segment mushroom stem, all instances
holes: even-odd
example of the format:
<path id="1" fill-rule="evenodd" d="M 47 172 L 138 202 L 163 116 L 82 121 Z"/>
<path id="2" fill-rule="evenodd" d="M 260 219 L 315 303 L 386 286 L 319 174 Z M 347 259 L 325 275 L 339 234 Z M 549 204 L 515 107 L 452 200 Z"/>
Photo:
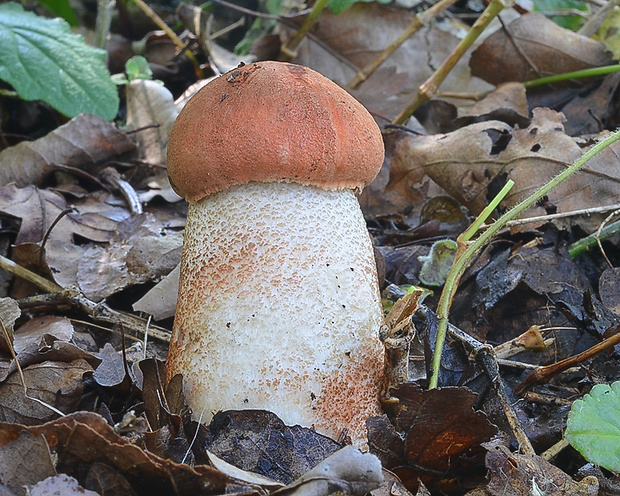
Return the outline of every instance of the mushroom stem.
<path id="1" fill-rule="evenodd" d="M 366 441 L 365 419 L 380 412 L 379 398 L 383 373 L 383 346 L 378 336 L 382 315 L 372 244 L 357 200 L 352 189 L 329 190 L 287 182 L 250 182 L 215 193 L 189 206 L 181 271 L 179 298 L 167 366 L 168 379 L 179 372 L 184 375 L 186 397 L 196 416 L 207 422 L 219 409 L 265 409 L 273 411 L 286 423 L 307 426 L 336 439 L 347 429 L 354 443 L 362 447 Z"/>

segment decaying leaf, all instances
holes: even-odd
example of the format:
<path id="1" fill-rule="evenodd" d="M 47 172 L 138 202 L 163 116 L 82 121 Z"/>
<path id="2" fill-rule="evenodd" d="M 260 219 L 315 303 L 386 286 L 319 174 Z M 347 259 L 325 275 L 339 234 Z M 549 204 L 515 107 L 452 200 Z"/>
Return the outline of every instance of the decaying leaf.
<path id="1" fill-rule="evenodd" d="M 493 496 L 521 496 L 527 494 L 560 494 L 570 496 L 597 496 L 599 488 L 598 480 L 594 477 L 587 477 L 579 482 L 574 482 L 570 476 L 541 457 L 536 455 L 513 453 L 504 446 L 489 447 L 486 457 L 486 464 L 489 470 L 490 480 L 486 490 Z"/>
<path id="2" fill-rule="evenodd" d="M 23 429 L 15 439 L 0 446 L 0 483 L 10 489 L 17 495 L 27 496 L 26 486 L 55 475 L 56 473 L 50 450 L 45 438 L 35 435 Z"/>
<path id="3" fill-rule="evenodd" d="M 496 433 L 496 428 L 489 422 L 484 414 L 473 410 L 476 395 L 467 389 L 452 387 L 429 390 L 422 390 L 416 383 L 405 383 L 392 390 L 392 394 L 400 399 L 401 409 L 396 417 L 394 427 L 383 417 L 376 417 L 369 420 L 369 443 L 371 450 L 379 456 L 385 468 L 397 474 L 409 490 L 416 490 L 419 479 L 430 487 L 440 487 L 443 479 L 449 480 L 451 470 L 475 472 L 476 467 L 481 461 L 476 459 L 481 452 L 480 444 L 490 439 Z"/>
<path id="4" fill-rule="evenodd" d="M 13 182 L 22 187 L 40 183 L 47 175 L 59 166 L 66 166 L 78 168 L 98 164 L 110 160 L 118 160 L 118 157 L 131 152 L 135 149 L 135 143 L 114 125 L 99 117 L 89 114 L 83 114 L 75 117 L 47 135 L 33 142 L 24 142 L 0 152 L 0 184 L 5 185 Z"/>
<path id="5" fill-rule="evenodd" d="M 309 429 L 298 426 L 287 426 L 273 413 L 260 410 L 219 411 L 207 428 L 198 450 L 208 450 L 227 462 L 244 470 L 257 473 L 283 483 L 289 484 L 312 468 L 318 463 L 342 447 L 338 443 Z"/>
<path id="6" fill-rule="evenodd" d="M 75 411 L 83 392 L 83 376 L 94 369 L 84 360 L 76 360 L 70 363 L 48 361 L 30 366 L 23 370 L 23 382 L 20 374 L 12 374 L 0 387 L 0 419 L 5 422 L 15 422 L 32 425 L 57 417 L 59 409 L 63 413 Z M 24 393 L 24 382 L 26 387 L 27 397 Z"/>
<path id="7" fill-rule="evenodd" d="M 477 49 L 473 52 L 470 63 L 473 74 L 493 84 L 512 81 L 523 82 L 541 77 L 611 64 L 613 60 L 603 44 L 559 26 L 541 14 L 527 14 L 519 17 L 508 25 L 505 30 L 500 30 L 492 35 Z"/>
<path id="8" fill-rule="evenodd" d="M 127 110 L 127 125 L 136 132 L 141 158 L 147 163 L 152 165 L 165 166 L 166 162 L 166 149 L 171 127 L 179 111 L 169 90 L 159 82 L 143 79 L 138 79 L 128 83 L 126 88 Z"/>
<path id="9" fill-rule="evenodd" d="M 535 109 L 531 124 L 526 129 L 512 128 L 504 122 L 492 121 L 473 124 L 447 134 L 415 137 L 396 133 L 387 139 L 396 141 L 394 152 L 390 158 L 390 182 L 387 187 L 396 189 L 406 196 L 409 190 L 426 175 L 477 214 L 486 206 L 508 179 L 515 180 L 515 185 L 505 199 L 501 207 L 506 208 L 516 204 L 570 165 L 585 152 L 575 141 L 564 133 L 561 114 L 548 109 Z M 550 192 L 544 205 L 528 210 L 527 216 L 556 212 L 565 212 L 607 203 L 611 204 L 620 202 L 620 178 L 619 155 L 620 145 L 610 147 L 594 158 L 579 172 Z"/>
<path id="10" fill-rule="evenodd" d="M 93 464 L 103 463 L 123 476 L 130 484 L 137 496 L 164 496 L 173 494 L 218 495 L 243 489 L 247 495 L 259 495 L 247 486 L 205 465 L 193 467 L 162 459 L 141 449 L 117 435 L 101 416 L 93 413 L 76 413 L 42 425 L 28 427 L 18 424 L 0 422 L 0 449 L 19 438 L 23 431 L 28 431 L 36 438 L 44 437 L 51 451 L 58 455 L 56 467 L 57 473 L 64 473 L 75 478 L 79 481 Z M 31 458 L 24 458 L 23 463 L 24 471 L 28 469 L 38 462 Z"/>

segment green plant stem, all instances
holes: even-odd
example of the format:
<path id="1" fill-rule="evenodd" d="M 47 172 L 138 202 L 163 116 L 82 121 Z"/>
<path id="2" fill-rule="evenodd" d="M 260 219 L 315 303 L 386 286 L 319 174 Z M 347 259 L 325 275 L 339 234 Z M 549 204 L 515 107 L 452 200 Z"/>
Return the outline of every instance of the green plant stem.
<path id="1" fill-rule="evenodd" d="M 441 361 L 441 357 L 446 336 L 448 324 L 449 309 L 460 279 L 463 273 L 477 252 L 500 230 L 505 226 L 507 222 L 515 218 L 546 195 L 553 189 L 580 169 L 593 157 L 601 151 L 620 139 L 620 129 L 611 134 L 588 150 L 569 167 L 557 175 L 536 191 L 506 212 L 494 222 L 473 242 L 464 241 L 461 234 L 457 240 L 458 246 L 456 257 L 445 283 L 437 309 L 438 321 L 438 327 L 432 363 L 432 373 L 429 383 L 429 389 L 437 388 Z"/>
<path id="2" fill-rule="evenodd" d="M 415 16 L 413 21 L 409 25 L 399 36 L 399 37 L 377 56 L 377 57 L 358 72 L 348 85 L 350 88 L 354 89 L 365 80 L 382 64 L 409 38 L 439 14 L 439 13 L 453 5 L 458 0 L 441 0 L 435 4 L 421 14 Z"/>
<path id="3" fill-rule="evenodd" d="M 456 64 L 493 19 L 504 9 L 513 5 L 514 2 L 510 0 L 492 0 L 485 10 L 476 21 L 467 34 L 459 43 L 438 69 L 419 88 L 416 96 L 410 104 L 397 115 L 392 124 L 403 124 L 421 105 L 435 96 L 439 87 Z"/>
<path id="4" fill-rule="evenodd" d="M 282 46 L 281 53 L 289 60 L 294 58 L 297 54 L 297 48 L 303 39 L 318 19 L 322 12 L 328 4 L 328 0 L 317 0 L 313 6 L 310 13 L 294 36 L 287 44 Z"/>
<path id="5" fill-rule="evenodd" d="M 530 88 L 543 85 L 566 81 L 567 80 L 585 78 L 605 75 L 620 71 L 620 64 L 606 66 L 593 68 L 576 71 L 544 77 L 525 82 L 523 83 L 526 88 Z"/>
<path id="6" fill-rule="evenodd" d="M 574 258 L 588 251 L 592 246 L 597 245 L 597 233 L 593 233 L 570 245 L 568 248 L 569 255 Z M 605 240 L 619 233 L 620 231 L 620 221 L 616 221 L 602 229 L 598 238 L 601 241 Z"/>
<path id="7" fill-rule="evenodd" d="M 460 235 L 462 241 L 469 241 L 480 228 L 486 220 L 499 205 L 504 198 L 508 193 L 514 184 L 514 180 L 508 180 L 502 189 L 476 218 L 469 228 Z"/>

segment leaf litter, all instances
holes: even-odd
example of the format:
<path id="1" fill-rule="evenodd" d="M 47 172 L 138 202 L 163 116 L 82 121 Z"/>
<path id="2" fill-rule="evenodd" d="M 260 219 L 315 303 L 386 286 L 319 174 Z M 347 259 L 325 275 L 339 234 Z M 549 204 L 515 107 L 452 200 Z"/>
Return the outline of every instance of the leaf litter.
<path id="1" fill-rule="evenodd" d="M 164 169 L 167 130 L 179 109 L 173 100 L 195 81 L 184 55 L 154 49 L 156 37 L 148 37 L 153 66 L 165 85 L 139 80 L 128 85 L 126 129 L 89 115 L 79 115 L 40 139 L 8 147 L 0 153 L 0 215 L 3 255 L 42 275 L 65 291 L 43 295 L 17 276 L 0 301 L 0 488 L 8 494 L 84 493 L 89 494 L 327 494 L 336 490 L 349 494 L 608 494 L 614 476 L 601 473 L 581 479 L 577 468 L 586 464 L 574 451 L 549 461 L 544 452 L 562 437 L 570 404 L 597 383 L 619 379 L 618 362 L 603 354 L 519 390 L 532 370 L 578 354 L 617 332 L 618 274 L 596 247 L 574 259 L 567 254 L 570 244 L 596 230 L 618 202 L 618 146 L 609 148 L 525 215 L 539 219 L 510 227 L 487 246 L 464 275 L 449 318 L 453 326 L 443 359 L 439 390 L 424 390 L 437 324 L 433 309 L 441 279 L 432 278 L 431 294 L 408 305 L 408 311 L 390 319 L 391 387 L 385 416 L 368 419 L 369 445 L 383 466 L 307 428 L 285 425 L 269 411 L 221 411 L 207 427 L 192 421 L 183 400 L 181 376 L 164 385 L 162 364 L 176 299 L 175 268 L 179 262 L 185 207 L 171 190 Z M 612 63 L 603 45 L 554 25 L 538 14 L 521 15 L 507 11 L 506 22 L 456 66 L 437 98 L 424 105 L 402 129 L 386 126 L 460 39 L 458 30 L 448 30 L 445 21 L 423 27 L 354 92 L 384 126 L 387 158 L 379 177 L 360 198 L 385 273 L 381 282 L 386 301 L 403 296 L 410 285 L 424 286 L 423 262 L 433 253 L 434 242 L 455 238 L 510 178 L 517 183 L 499 210 L 509 208 L 578 158 L 618 122 L 617 76 L 528 89 L 523 83 L 531 78 Z M 360 3 L 338 15 L 327 12 L 296 58 L 345 85 L 412 20 L 414 14 L 381 5 Z M 608 260 L 619 264 L 617 235 L 600 244 Z M 502 350 L 497 370 L 484 358 L 489 346 Z M 456 91 L 486 94 L 474 104 L 453 97 Z M 217 46 L 220 67 L 230 41 L 224 37 Z M 134 307 L 158 320 L 142 315 L 121 321 Z M 121 182 L 106 181 L 106 169 L 112 168 Z M 275 33 L 283 41 L 291 34 L 289 25 Z M 536 345 L 525 344 L 528 332 L 536 336 Z M 135 212 L 134 197 L 145 212 Z"/>

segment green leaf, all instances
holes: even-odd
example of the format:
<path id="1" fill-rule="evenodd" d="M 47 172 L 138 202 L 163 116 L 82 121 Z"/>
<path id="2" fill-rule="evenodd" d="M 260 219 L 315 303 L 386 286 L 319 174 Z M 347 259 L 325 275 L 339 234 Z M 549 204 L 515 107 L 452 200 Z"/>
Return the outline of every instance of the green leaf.
<path id="1" fill-rule="evenodd" d="M 595 385 L 590 392 L 581 399 L 574 402 L 568 417 L 565 436 L 571 445 L 576 449 L 589 461 L 615 472 L 620 472 L 620 381 L 610 385 Z"/>
<path id="2" fill-rule="evenodd" d="M 72 8 L 68 0 L 38 0 L 40 4 L 44 6 L 51 12 L 57 16 L 64 18 L 69 24 L 73 27 L 78 25 L 78 21 Z"/>
<path id="3" fill-rule="evenodd" d="M 338 14 L 346 10 L 356 3 L 362 2 L 369 3 L 376 0 L 329 0 L 328 5 L 329 9 L 335 14 Z M 385 4 L 389 3 L 393 0 L 377 0 L 378 3 Z"/>
<path id="4" fill-rule="evenodd" d="M 86 45 L 81 36 L 72 34 L 68 25 L 63 19 L 46 19 L 25 11 L 19 4 L 11 2 L 0 6 L 0 78 L 12 85 L 19 97 L 25 100 L 43 100 L 69 118 L 82 113 L 91 113 L 108 120 L 113 119 L 117 114 L 119 103 L 118 93 L 105 64 L 105 51 Z"/>
<path id="5" fill-rule="evenodd" d="M 549 13 L 554 12 L 558 12 L 563 10 L 569 12 L 572 10 L 579 10 L 587 12 L 588 6 L 586 2 L 579 0 L 534 0 L 534 11 L 546 15 L 557 24 L 565 28 L 575 31 L 579 29 L 584 22 L 584 18 L 579 16 L 549 16 Z"/>

